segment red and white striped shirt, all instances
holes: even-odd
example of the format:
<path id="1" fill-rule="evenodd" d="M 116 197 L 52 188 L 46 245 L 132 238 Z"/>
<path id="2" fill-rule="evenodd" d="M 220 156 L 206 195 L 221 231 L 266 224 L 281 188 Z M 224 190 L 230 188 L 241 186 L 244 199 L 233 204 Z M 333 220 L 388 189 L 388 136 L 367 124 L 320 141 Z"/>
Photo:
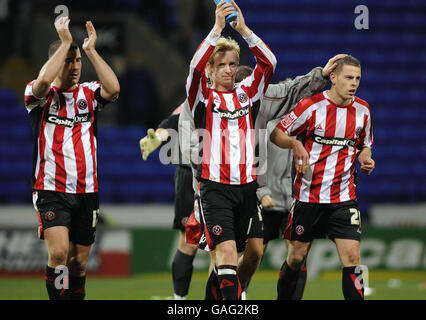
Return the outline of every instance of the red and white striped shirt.
<path id="1" fill-rule="evenodd" d="M 85 193 L 98 192 L 97 165 L 97 159 L 96 155 L 97 145 L 96 118 L 100 104 L 95 98 L 95 91 L 102 86 L 100 82 L 87 82 L 77 85 L 74 90 L 64 91 L 52 85 L 48 94 L 42 99 L 35 97 L 32 90 L 34 80 L 27 85 L 25 92 L 25 105 L 29 114 L 35 137 L 36 146 L 33 157 L 33 190 L 48 190 L 67 193 Z"/>
<path id="2" fill-rule="evenodd" d="M 303 202 L 316 203 L 336 203 L 356 199 L 356 187 L 354 183 L 355 161 L 357 151 L 365 147 L 372 149 L 373 137 L 370 108 L 367 102 L 357 97 L 347 106 L 337 106 L 329 98 L 326 91 L 300 101 L 292 112 L 287 115 L 275 126 L 293 137 L 306 133 L 305 147 L 309 155 L 310 169 L 304 174 L 298 172 L 294 182 L 295 198 Z"/>
<path id="3" fill-rule="evenodd" d="M 276 63 L 276 58 L 269 48 L 254 33 L 246 40 L 257 61 L 257 65 L 251 75 L 235 86 L 234 90 L 230 92 L 221 92 L 209 87 L 205 69 L 207 62 L 215 47 L 219 36 L 211 32 L 198 48 L 191 62 L 189 75 L 186 84 L 187 98 L 198 133 L 203 136 L 202 153 L 202 160 L 198 172 L 198 177 L 220 183 L 237 185 L 249 183 L 256 179 L 254 155 L 255 147 L 253 129 L 254 117 L 257 112 L 264 94 L 271 80 Z"/>

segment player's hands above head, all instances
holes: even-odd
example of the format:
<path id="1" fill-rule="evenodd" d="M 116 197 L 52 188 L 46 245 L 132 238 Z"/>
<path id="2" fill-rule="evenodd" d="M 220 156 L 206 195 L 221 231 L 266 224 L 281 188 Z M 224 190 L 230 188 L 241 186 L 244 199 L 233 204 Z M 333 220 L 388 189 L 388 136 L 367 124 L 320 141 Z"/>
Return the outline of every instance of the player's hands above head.
<path id="1" fill-rule="evenodd" d="M 152 129 L 152 128 L 148 130 L 147 135 L 139 141 L 140 145 L 141 152 L 142 154 L 143 160 L 146 160 L 150 154 L 154 151 L 161 145 L 162 141 L 159 135 Z"/>
<path id="2" fill-rule="evenodd" d="M 244 38 L 248 38 L 251 34 L 252 32 L 247 26 L 242 12 L 234 0 L 230 0 L 237 14 L 237 19 L 231 22 L 230 21 L 230 26 L 241 34 Z"/>
<path id="3" fill-rule="evenodd" d="M 271 195 L 266 194 L 268 195 L 263 196 L 261 200 L 261 204 L 264 209 L 269 208 L 271 208 L 275 206 L 275 204 L 271 196 Z"/>
<path id="4" fill-rule="evenodd" d="M 60 17 L 60 18 L 56 20 L 54 24 L 59 37 L 62 42 L 71 43 L 72 41 L 72 36 L 69 29 L 69 25 L 70 21 L 69 17 L 65 16 L 67 17 Z"/>
<path id="5" fill-rule="evenodd" d="M 87 21 L 86 24 L 86 28 L 88 36 L 84 40 L 83 47 L 82 45 L 83 50 L 87 51 L 90 50 L 94 50 L 96 45 L 97 37 L 96 31 L 91 21 Z"/>
<path id="6" fill-rule="evenodd" d="M 213 28 L 213 29 L 216 34 L 220 34 L 225 27 L 226 25 L 226 19 L 225 21 L 226 16 L 230 15 L 234 11 L 234 7 L 230 3 L 226 3 L 222 1 L 216 6 L 215 17 L 215 24 Z"/>
<path id="7" fill-rule="evenodd" d="M 330 74 L 335 68 L 337 66 L 336 61 L 345 57 L 348 54 L 339 54 L 330 59 L 324 67 L 322 71 L 323 78 L 324 77 L 328 77 Z"/>

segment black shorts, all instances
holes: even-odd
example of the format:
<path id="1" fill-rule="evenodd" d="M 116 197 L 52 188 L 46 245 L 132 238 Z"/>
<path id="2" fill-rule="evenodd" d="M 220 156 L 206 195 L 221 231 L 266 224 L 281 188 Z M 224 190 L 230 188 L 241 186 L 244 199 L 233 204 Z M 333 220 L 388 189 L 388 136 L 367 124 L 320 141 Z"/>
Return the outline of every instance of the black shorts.
<path id="1" fill-rule="evenodd" d="M 281 211 L 264 209 L 262 210 L 263 224 L 264 225 L 263 232 L 264 244 L 265 244 L 272 240 L 280 238 L 280 234 L 284 232 L 287 226 L 289 211 Z"/>
<path id="2" fill-rule="evenodd" d="M 90 245 L 94 243 L 95 237 L 96 225 L 99 213 L 99 200 L 98 193 L 74 194 L 50 191 L 38 190 L 33 192 L 33 203 L 38 215 L 39 227 L 38 231 L 40 239 L 44 239 L 44 230 L 56 226 L 64 226 L 68 228 L 70 241 L 76 244 L 85 245 Z"/>
<path id="3" fill-rule="evenodd" d="M 194 192 L 192 183 L 193 177 L 191 168 L 187 167 L 177 166 L 175 171 L 174 180 L 175 197 L 174 200 L 174 214 L 173 229 L 178 229 L 185 233 L 185 226 L 188 219 L 193 210 L 194 206 Z"/>
<path id="4" fill-rule="evenodd" d="M 257 209 L 256 213 L 252 218 L 252 220 L 249 226 L 250 227 L 249 231 L 248 238 L 263 238 L 264 236 L 264 221 L 262 213 L 262 208 L 259 202 L 257 202 Z"/>
<path id="5" fill-rule="evenodd" d="M 284 234 L 284 238 L 290 240 L 295 240 L 303 242 L 310 242 L 316 238 L 324 238 L 327 236 L 334 241 L 335 238 L 350 239 L 360 241 L 361 231 L 361 224 L 359 208 L 356 200 L 352 200 L 334 204 L 328 204 L 308 203 L 296 201 L 291 209 L 288 224 Z"/>
<path id="6" fill-rule="evenodd" d="M 199 194 L 200 192 L 200 202 L 201 206 L 200 211 L 204 218 L 205 224 L 205 234 L 207 242 L 211 250 L 214 250 L 215 246 L 223 241 L 232 240 L 236 242 L 237 251 L 242 252 L 244 251 L 249 231 L 250 224 L 253 216 L 257 214 L 257 199 L 256 195 L 257 183 L 253 182 L 242 185 L 230 185 L 218 183 L 206 180 L 201 180 Z"/>

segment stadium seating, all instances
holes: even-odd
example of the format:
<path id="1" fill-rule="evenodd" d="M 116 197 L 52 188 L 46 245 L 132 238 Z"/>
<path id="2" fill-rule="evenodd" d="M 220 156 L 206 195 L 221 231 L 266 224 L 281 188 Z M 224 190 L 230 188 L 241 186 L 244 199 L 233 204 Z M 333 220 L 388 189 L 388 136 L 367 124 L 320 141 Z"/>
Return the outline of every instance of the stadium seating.
<path id="1" fill-rule="evenodd" d="M 308 0 L 291 1 L 275 0 L 246 0 L 240 1 L 247 23 L 274 51 L 278 59 L 278 66 L 273 81 L 277 82 L 285 77 L 294 77 L 307 72 L 315 66 L 325 64 L 330 57 L 341 52 L 350 53 L 361 60 L 363 71 L 362 80 L 357 95 L 370 103 L 374 124 L 375 143 L 373 156 L 376 161 L 376 169 L 371 176 L 360 175 L 358 192 L 362 213 L 367 212 L 371 203 L 384 202 L 409 202 L 426 201 L 426 165 L 426 114 L 424 110 L 426 74 L 426 60 L 424 35 L 426 31 L 426 21 L 421 13 L 426 11 L 426 1 L 412 0 L 409 7 L 405 2 L 385 1 L 364 1 L 370 12 L 370 30 L 357 30 L 354 26 L 356 2 L 335 0 L 322 1 Z M 138 140 L 146 134 L 146 128 L 137 124 L 132 126 L 100 127 L 98 133 L 98 160 L 102 203 L 173 202 L 173 180 L 174 166 L 164 165 L 158 160 L 158 150 L 144 163 L 139 150 Z M 25 108 L 21 105 L 13 92 L 3 88 L 0 92 L 0 110 L 3 116 L 0 121 L 0 203 L 27 203 L 31 202 L 30 191 L 32 149 L 32 134 Z M 134 80 L 143 76 L 136 71 L 132 73 Z M 172 6 L 173 0 L 168 0 L 167 5 Z M 176 21 L 176 17 L 170 16 L 170 21 Z"/>

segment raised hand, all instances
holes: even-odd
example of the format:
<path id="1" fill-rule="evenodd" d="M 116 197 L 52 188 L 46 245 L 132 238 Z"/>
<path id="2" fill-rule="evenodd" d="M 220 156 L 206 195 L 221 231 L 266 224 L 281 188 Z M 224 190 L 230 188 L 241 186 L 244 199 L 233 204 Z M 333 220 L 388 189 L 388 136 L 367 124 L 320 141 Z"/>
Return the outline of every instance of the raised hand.
<path id="1" fill-rule="evenodd" d="M 139 142 L 143 160 L 146 160 L 150 154 L 158 148 L 161 144 L 161 138 L 155 133 L 154 129 L 150 128 L 147 133 L 149 134 L 140 140 Z"/>
<path id="2" fill-rule="evenodd" d="M 60 17 L 60 18 L 56 20 L 54 24 L 59 37 L 62 42 L 72 43 L 72 36 L 69 29 L 69 25 L 70 21 L 69 17 Z"/>
<path id="3" fill-rule="evenodd" d="M 245 38 L 246 38 L 251 35 L 251 31 L 246 25 L 244 17 L 241 10 L 238 6 L 234 0 L 230 0 L 232 5 L 237 13 L 237 19 L 233 21 L 230 23 L 231 27 L 237 31 Z"/>
<path id="4" fill-rule="evenodd" d="M 82 48 L 86 51 L 94 50 L 95 48 L 97 37 L 96 31 L 91 21 L 87 21 L 86 24 L 86 28 L 88 36 L 88 37 L 84 39 L 84 42 Z"/>
<path id="5" fill-rule="evenodd" d="M 230 3 L 226 3 L 222 0 L 216 7 L 215 15 L 216 17 L 215 24 L 213 28 L 213 29 L 216 34 L 220 34 L 225 27 L 226 25 L 226 19 L 225 21 L 226 16 L 230 15 L 234 11 L 234 7 Z"/>
<path id="6" fill-rule="evenodd" d="M 339 54 L 330 59 L 324 67 L 322 73 L 323 77 L 328 77 L 330 74 L 335 68 L 337 66 L 336 61 L 345 57 L 348 54 Z"/>

